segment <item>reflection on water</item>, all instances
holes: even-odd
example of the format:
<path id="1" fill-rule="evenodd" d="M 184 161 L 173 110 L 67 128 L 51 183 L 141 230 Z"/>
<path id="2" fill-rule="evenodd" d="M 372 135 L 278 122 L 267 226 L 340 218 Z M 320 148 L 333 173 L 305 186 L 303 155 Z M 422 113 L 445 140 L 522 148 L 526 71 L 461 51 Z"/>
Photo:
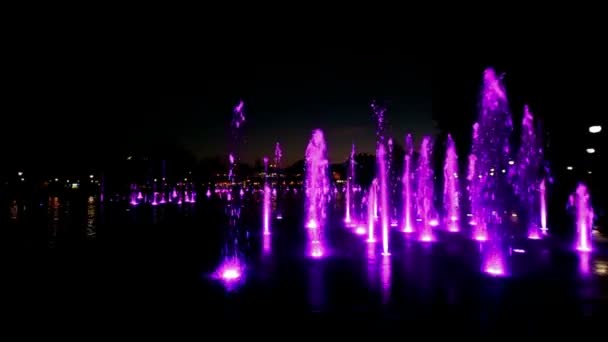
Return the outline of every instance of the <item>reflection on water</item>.
<path id="1" fill-rule="evenodd" d="M 608 276 L 608 260 L 597 259 L 594 263 L 594 269 L 593 271 L 595 275 L 600 276 Z"/>
<path id="2" fill-rule="evenodd" d="M 369 289 L 375 289 L 377 282 L 378 266 L 376 260 L 377 259 L 376 254 L 376 243 L 367 243 L 367 251 L 366 266 L 368 282 Z"/>
<path id="3" fill-rule="evenodd" d="M 263 254 L 265 255 L 269 255 L 271 252 L 271 242 L 272 244 L 271 235 L 269 234 L 263 234 Z"/>
<path id="4" fill-rule="evenodd" d="M 325 285 L 324 280 L 324 272 L 325 264 L 321 263 L 310 263 L 309 266 L 309 274 L 308 281 L 309 279 L 308 294 L 308 302 L 310 306 L 312 312 L 321 312 L 325 311 L 326 293 Z"/>
<path id="5" fill-rule="evenodd" d="M 578 253 L 579 255 L 579 271 L 582 276 L 586 276 L 590 275 L 590 253 Z"/>
<path id="6" fill-rule="evenodd" d="M 391 266 L 391 258 L 388 256 L 382 256 L 382 264 L 380 270 L 381 274 L 382 296 L 382 300 L 383 304 L 387 304 L 390 298 L 391 290 L 391 282 L 392 276 L 391 271 L 392 273 Z"/>
<path id="7" fill-rule="evenodd" d="M 96 234 L 97 228 L 96 201 L 94 196 L 89 196 L 88 200 L 87 209 L 87 220 L 86 233 L 86 237 L 90 239 L 96 239 Z"/>

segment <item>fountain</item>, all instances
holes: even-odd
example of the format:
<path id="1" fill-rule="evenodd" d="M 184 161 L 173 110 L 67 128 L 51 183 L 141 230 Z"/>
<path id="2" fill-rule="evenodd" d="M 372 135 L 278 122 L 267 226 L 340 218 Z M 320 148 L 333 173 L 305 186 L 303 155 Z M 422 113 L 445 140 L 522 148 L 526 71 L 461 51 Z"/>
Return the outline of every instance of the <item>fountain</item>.
<path id="1" fill-rule="evenodd" d="M 377 179 L 374 179 L 370 187 L 368 195 L 368 201 L 367 199 L 368 204 L 367 209 L 368 207 L 368 242 L 372 243 L 376 242 L 374 232 L 374 228 L 376 216 L 377 210 L 376 212 L 377 204 L 377 192 L 378 184 Z"/>
<path id="2" fill-rule="evenodd" d="M 282 194 L 281 189 L 281 177 L 280 175 L 281 167 L 282 151 L 279 143 L 277 142 L 275 146 L 274 163 L 276 174 L 276 188 L 273 188 L 273 193 L 275 196 L 276 201 L 276 205 L 275 209 L 277 213 L 275 218 L 278 220 L 283 220 L 282 212 L 281 207 L 282 209 L 282 202 L 280 198 L 281 194 Z"/>
<path id="3" fill-rule="evenodd" d="M 232 152 L 229 153 L 229 171 L 228 176 L 230 184 L 230 188 L 226 204 L 226 213 L 228 217 L 228 226 L 226 230 L 226 243 L 223 250 L 223 260 L 215 273 L 215 277 L 222 280 L 228 288 L 233 287 L 244 274 L 245 266 L 242 260 L 239 244 L 239 233 L 241 214 L 241 198 L 237 195 L 240 191 L 236 172 L 238 163 L 237 152 L 240 140 L 240 129 L 245 120 L 244 107 L 243 100 L 233 109 L 233 115 L 231 124 L 232 132 Z M 174 197 L 177 195 L 174 189 Z"/>
<path id="4" fill-rule="evenodd" d="M 317 258 L 323 256 L 324 252 L 323 245 L 323 231 L 325 227 L 326 214 L 326 207 L 329 196 L 329 188 L 328 161 L 326 155 L 326 146 L 323 132 L 319 129 L 315 129 L 306 150 L 305 157 L 306 169 L 305 173 L 306 209 L 306 228 L 308 229 L 310 256 Z"/>
<path id="5" fill-rule="evenodd" d="M 407 134 L 405 141 L 405 149 L 404 166 L 402 179 L 403 185 L 403 203 L 404 207 L 403 211 L 404 221 L 403 226 L 404 224 L 403 232 L 407 233 L 411 233 L 415 230 L 413 229 L 412 216 L 412 172 L 411 172 L 413 157 L 413 143 L 411 134 Z"/>
<path id="6" fill-rule="evenodd" d="M 426 242 L 433 241 L 433 234 L 432 229 L 436 224 L 432 222 L 431 216 L 434 211 L 433 208 L 434 186 L 433 181 L 433 170 L 431 165 L 432 149 L 431 137 L 425 136 L 422 141 L 416 174 L 417 180 L 417 194 L 416 198 L 417 202 L 417 210 L 422 222 L 422 228 L 420 231 L 420 240 Z"/>
<path id="7" fill-rule="evenodd" d="M 521 134 L 521 142 L 515 167 L 511 167 L 510 174 L 515 194 L 519 197 L 524 211 L 527 215 L 528 226 L 527 235 L 529 239 L 540 239 L 542 233 L 540 229 L 542 225 L 540 221 L 541 212 L 540 207 L 541 203 L 539 174 L 541 170 L 543 155 L 542 148 L 534 128 L 534 119 L 532 113 L 526 104 L 524 111 Z"/>
<path id="8" fill-rule="evenodd" d="M 511 189 L 507 177 L 498 171 L 509 168 L 510 145 L 509 141 L 512 130 L 512 122 L 507 100 L 507 96 L 501 78 L 497 77 L 493 69 L 489 68 L 484 71 L 478 121 L 473 128 L 473 141 L 471 155 L 469 159 L 469 193 L 471 202 L 472 220 L 474 238 L 481 241 L 492 240 L 484 250 L 482 258 L 484 271 L 494 275 L 501 275 L 505 273 L 502 251 L 503 219 Z"/>
<path id="9" fill-rule="evenodd" d="M 546 190 L 545 179 L 543 178 L 539 186 L 540 206 L 540 212 L 541 230 L 542 230 L 544 234 L 546 234 L 548 230 L 547 223 L 547 215 L 546 194 Z"/>
<path id="10" fill-rule="evenodd" d="M 346 212 L 344 222 L 348 225 L 354 224 L 351 216 L 351 211 L 354 211 L 355 206 L 353 204 L 353 185 L 355 181 L 355 169 L 354 165 L 355 161 L 354 162 L 355 152 L 355 146 L 353 143 L 350 156 L 349 161 L 348 173 L 346 185 Z M 356 213 L 352 212 L 352 216 L 356 218 Z"/>
<path id="11" fill-rule="evenodd" d="M 457 222 L 459 218 L 459 195 L 458 174 L 458 163 L 455 143 L 450 134 L 447 135 L 447 144 L 444 168 L 444 191 L 443 198 L 444 212 L 446 217 L 445 221 L 448 226 L 448 231 L 453 232 L 459 232 L 459 227 Z"/>
<path id="12" fill-rule="evenodd" d="M 569 206 L 575 209 L 576 241 L 576 250 L 583 252 L 592 252 L 592 230 L 594 217 L 594 213 L 591 204 L 591 200 L 586 185 L 580 183 L 577 187 L 575 192 L 569 196 Z"/>
<path id="13" fill-rule="evenodd" d="M 384 133 L 384 115 L 386 111 L 386 108 L 380 106 L 373 102 L 372 101 L 371 108 L 377 121 L 377 130 L 376 134 L 377 140 L 377 150 L 376 154 L 377 166 L 377 177 L 379 185 L 379 194 L 381 226 L 382 232 L 383 255 L 389 255 L 389 220 L 388 187 L 387 180 L 388 176 L 387 163 L 388 156 L 387 155 L 386 148 L 387 150 Z M 376 204 L 378 202 L 377 198 L 375 202 Z"/>
<path id="14" fill-rule="evenodd" d="M 265 179 L 264 187 L 263 202 L 263 223 L 264 235 L 270 235 L 270 218 L 271 194 L 272 194 L 269 183 L 268 178 L 268 158 L 264 157 Z"/>

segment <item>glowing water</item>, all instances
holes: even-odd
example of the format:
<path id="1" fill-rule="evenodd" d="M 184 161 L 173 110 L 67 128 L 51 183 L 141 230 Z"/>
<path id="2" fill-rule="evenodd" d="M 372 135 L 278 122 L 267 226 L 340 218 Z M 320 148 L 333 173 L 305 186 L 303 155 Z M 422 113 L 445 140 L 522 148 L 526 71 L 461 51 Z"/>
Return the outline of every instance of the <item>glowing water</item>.
<path id="1" fill-rule="evenodd" d="M 266 176 L 265 177 L 264 191 L 263 202 L 263 223 L 264 235 L 269 235 L 270 233 L 271 197 L 272 193 L 270 187 L 268 179 L 268 158 L 264 158 L 265 172 Z"/>
<path id="2" fill-rule="evenodd" d="M 411 172 L 413 157 L 413 143 L 411 134 L 407 134 L 405 141 L 405 146 L 404 169 L 402 178 L 403 184 L 403 200 L 404 210 L 403 208 L 404 221 L 403 225 L 404 225 L 403 231 L 406 233 L 411 233 L 415 230 L 413 229 L 412 214 L 412 172 Z"/>
<path id="3" fill-rule="evenodd" d="M 349 166 L 347 179 L 346 186 L 346 212 L 344 220 L 346 224 L 352 224 L 351 211 L 355 208 L 352 202 L 353 190 L 353 185 L 355 180 L 354 173 L 354 165 L 355 147 L 353 143 L 349 161 Z M 354 212 L 352 216 L 356 217 L 356 213 L 355 215 Z"/>
<path id="4" fill-rule="evenodd" d="M 483 255 L 483 267 L 484 271 L 494 274 L 504 273 L 504 259 L 501 251 L 502 246 L 500 241 L 503 235 L 503 216 L 507 208 L 507 200 L 512 189 L 507 178 L 496 170 L 509 169 L 510 153 L 509 139 L 512 131 L 512 121 L 508 106 L 506 92 L 501 80 L 492 69 L 488 68 L 484 71 L 478 122 L 474 125 L 473 136 L 472 154 L 469 158 L 469 192 L 474 225 L 474 237 L 479 240 L 494 239 Z"/>
<path id="5" fill-rule="evenodd" d="M 433 175 L 433 170 L 431 165 L 432 149 L 432 143 L 429 136 L 423 138 L 420 150 L 420 154 L 418 162 L 418 167 L 416 172 L 417 180 L 417 205 L 419 216 L 422 221 L 422 227 L 420 233 L 420 241 L 433 241 L 433 235 L 431 221 L 431 214 L 433 211 L 433 198 L 434 194 Z"/>
<path id="6" fill-rule="evenodd" d="M 546 196 L 546 190 L 545 179 L 542 179 L 540 185 L 539 184 L 540 206 L 540 212 L 541 230 L 546 233 L 548 229 L 547 224 L 547 217 Z"/>
<path id="7" fill-rule="evenodd" d="M 458 221 L 459 215 L 459 197 L 458 174 L 458 169 L 456 149 L 455 144 L 451 136 L 448 133 L 447 142 L 447 147 L 444 168 L 444 193 L 443 198 L 444 210 L 446 217 L 445 221 L 448 226 L 448 230 L 451 232 L 455 232 L 459 231 Z"/>
<path id="8" fill-rule="evenodd" d="M 313 131 L 312 137 L 307 147 L 305 155 L 306 157 L 305 185 L 306 197 L 305 205 L 306 215 L 306 226 L 308 230 L 310 249 L 310 255 L 314 257 L 320 257 L 324 254 L 323 241 L 323 233 L 326 217 L 326 207 L 329 195 L 329 188 L 328 161 L 326 155 L 326 146 L 323 132 L 319 129 Z"/>
<path id="9" fill-rule="evenodd" d="M 379 173 L 380 184 L 381 218 L 382 237 L 383 251 L 382 255 L 390 255 L 389 250 L 389 218 L 388 197 L 386 163 L 386 157 L 387 159 L 385 148 L 383 144 L 379 144 L 377 154 Z"/>
<path id="10" fill-rule="evenodd" d="M 276 173 L 276 188 L 273 188 L 273 195 L 275 195 L 276 203 L 275 211 L 277 212 L 276 217 L 278 220 L 282 220 L 282 202 L 280 198 L 282 192 L 280 171 L 281 171 L 282 150 L 278 141 L 275 146 L 274 161 L 274 166 Z"/>
<path id="11" fill-rule="evenodd" d="M 592 231 L 594 215 L 593 209 L 591 205 L 591 200 L 586 185 L 581 183 L 577 187 L 576 191 L 570 195 L 569 201 L 570 206 L 574 207 L 575 211 L 575 222 L 577 234 L 576 237 L 576 249 L 581 252 L 590 252 L 592 249 Z"/>
<path id="12" fill-rule="evenodd" d="M 375 242 L 374 227 L 376 215 L 376 211 L 375 211 L 377 199 L 377 179 L 374 179 L 370 187 L 368 197 L 368 239 L 367 241 L 371 243 Z"/>

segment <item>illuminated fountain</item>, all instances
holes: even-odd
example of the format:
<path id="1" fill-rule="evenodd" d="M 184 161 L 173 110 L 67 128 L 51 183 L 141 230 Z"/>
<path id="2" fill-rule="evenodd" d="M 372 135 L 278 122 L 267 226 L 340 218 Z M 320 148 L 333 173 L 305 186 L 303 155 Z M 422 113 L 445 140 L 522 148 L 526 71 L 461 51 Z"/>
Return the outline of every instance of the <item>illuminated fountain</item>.
<path id="1" fill-rule="evenodd" d="M 388 192 L 388 184 L 387 180 L 388 176 L 387 163 L 387 150 L 384 133 L 384 116 L 386 109 L 372 102 L 371 107 L 374 115 L 377 121 L 377 130 L 376 134 L 377 138 L 377 149 L 376 153 L 377 167 L 377 176 L 379 188 L 379 197 L 375 202 L 377 203 L 379 198 L 381 214 L 380 212 L 383 250 L 382 255 L 390 255 L 389 250 L 389 215 Z"/>
<path id="2" fill-rule="evenodd" d="M 350 156 L 349 161 L 348 173 L 346 185 L 346 212 L 344 222 L 348 225 L 354 224 L 352 217 L 357 217 L 354 211 L 351 218 L 351 211 L 353 211 L 355 207 L 353 203 L 353 185 L 355 181 L 355 170 L 354 165 L 355 147 L 353 143 Z"/>
<path id="3" fill-rule="evenodd" d="M 489 68 L 484 71 L 478 120 L 473 129 L 473 141 L 471 155 L 469 159 L 469 192 L 471 203 L 473 234 L 474 238 L 481 241 L 490 240 L 484 248 L 482 259 L 482 267 L 485 272 L 495 275 L 501 275 L 506 272 L 502 250 L 502 239 L 504 227 L 503 216 L 507 208 L 507 202 L 512 189 L 506 176 L 500 171 L 509 167 L 510 146 L 509 141 L 512 130 L 512 121 L 508 106 L 506 92 L 501 79 L 495 73 L 493 69 Z"/>
<path id="4" fill-rule="evenodd" d="M 330 187 L 329 182 L 327 152 L 323 132 L 319 129 L 313 131 L 312 137 L 307 147 L 305 155 L 306 170 L 305 173 L 305 185 L 306 199 L 305 203 L 306 217 L 306 227 L 308 231 L 309 241 L 309 254 L 313 257 L 317 258 L 323 256 L 324 251 L 323 246 L 323 231 L 325 227 L 326 214 L 326 208 L 329 196 L 329 191 Z"/>
<path id="5" fill-rule="evenodd" d="M 433 240 L 433 234 L 432 229 L 436 224 L 436 222 L 432 222 L 434 189 L 433 178 L 433 169 L 431 165 L 432 151 L 432 146 L 431 137 L 425 136 L 422 140 L 416 173 L 417 185 L 417 194 L 416 198 L 418 215 L 421 220 L 422 226 L 420 230 L 420 240 L 427 242 Z"/>
<path id="6" fill-rule="evenodd" d="M 372 243 L 376 242 L 374 232 L 374 227 L 375 223 L 376 213 L 377 191 L 378 186 L 377 179 L 374 179 L 371 183 L 367 199 L 368 206 L 367 204 L 368 214 L 367 218 L 368 220 L 368 242 Z"/>
<path id="7" fill-rule="evenodd" d="M 153 194 L 153 199 L 151 203 L 152 206 L 156 206 L 158 205 L 157 198 L 158 194 L 159 193 L 155 192 Z"/>
<path id="8" fill-rule="evenodd" d="M 594 213 L 591 204 L 591 200 L 586 185 L 581 183 L 577 187 L 576 191 L 569 196 L 569 205 L 575 209 L 576 241 L 576 249 L 581 252 L 592 252 L 592 230 L 594 217 Z"/>
<path id="9" fill-rule="evenodd" d="M 405 141 L 405 152 L 403 173 L 402 177 L 403 187 L 403 215 L 404 219 L 403 226 L 403 232 L 407 233 L 411 233 L 414 231 L 412 219 L 412 179 L 413 175 L 411 169 L 412 169 L 413 155 L 413 143 L 411 134 L 407 134 Z"/>
<path id="10" fill-rule="evenodd" d="M 511 167 L 510 175 L 515 193 L 520 199 L 523 209 L 526 214 L 528 227 L 527 232 L 528 239 L 540 239 L 542 231 L 541 214 L 541 203 L 542 197 L 540 193 L 540 172 L 542 168 L 543 152 L 542 147 L 535 131 L 533 115 L 526 104 L 524 111 L 521 130 L 521 142 L 515 167 Z"/>
<path id="11" fill-rule="evenodd" d="M 236 172 L 238 163 L 237 152 L 240 141 L 240 129 L 245 120 L 244 105 L 243 100 L 233 109 L 233 115 L 231 123 L 232 133 L 232 140 L 231 153 L 229 153 L 229 171 L 228 178 L 230 183 L 230 187 L 226 204 L 226 213 L 228 217 L 228 225 L 226 231 L 225 245 L 223 249 L 222 262 L 214 274 L 214 278 L 221 279 L 229 289 L 238 282 L 244 274 L 245 267 L 241 254 L 239 243 L 239 232 L 241 216 L 241 197 L 236 195 L 239 193 L 239 184 Z M 176 190 L 173 191 L 174 197 L 177 196 Z"/>
<path id="12" fill-rule="evenodd" d="M 541 230 L 546 234 L 548 230 L 547 223 L 547 215 L 546 194 L 546 186 L 545 179 L 543 178 L 540 183 L 539 188 L 540 212 Z"/>
<path id="13" fill-rule="evenodd" d="M 459 230 L 458 222 L 459 216 L 459 190 L 460 188 L 458 184 L 458 163 L 455 143 L 451 136 L 448 133 L 447 142 L 447 146 L 444 167 L 444 193 L 443 198 L 444 210 L 446 217 L 445 221 L 448 226 L 448 231 L 453 232 L 458 232 Z"/>
<path id="14" fill-rule="evenodd" d="M 268 177 L 268 158 L 264 157 L 264 161 L 265 175 L 265 179 L 263 197 L 263 227 L 264 235 L 270 235 L 270 225 L 271 197 L 272 193 L 270 187 Z"/>
<path id="15" fill-rule="evenodd" d="M 275 195 L 276 205 L 275 209 L 276 213 L 276 220 L 283 220 L 282 211 L 282 204 L 281 197 L 282 193 L 280 172 L 281 170 L 282 151 L 279 143 L 277 142 L 275 146 L 274 161 L 275 165 L 274 165 L 276 173 L 276 188 L 273 189 L 273 194 Z"/>

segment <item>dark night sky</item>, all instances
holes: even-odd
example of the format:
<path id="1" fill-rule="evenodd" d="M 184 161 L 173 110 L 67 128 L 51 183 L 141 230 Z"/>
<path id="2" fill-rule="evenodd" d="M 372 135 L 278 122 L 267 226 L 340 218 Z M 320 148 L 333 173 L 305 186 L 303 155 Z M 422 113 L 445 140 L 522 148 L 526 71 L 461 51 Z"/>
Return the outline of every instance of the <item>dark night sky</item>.
<path id="1" fill-rule="evenodd" d="M 516 120 L 524 101 L 530 102 L 534 111 L 546 119 L 558 113 L 596 113 L 605 88 L 589 87 L 590 81 L 606 76 L 604 55 L 598 47 L 580 39 L 581 34 L 598 31 L 539 30 L 526 32 L 525 39 L 511 35 L 504 39 L 473 31 L 447 37 L 445 33 L 424 39 L 421 32 L 395 29 L 401 22 L 393 22 L 395 27 L 369 29 L 371 25 L 311 32 L 304 29 L 284 32 L 277 26 L 264 30 L 237 30 L 230 34 L 209 25 L 192 31 L 145 30 L 133 25 L 127 28 L 75 30 L 73 26 L 48 31 L 35 28 L 12 38 L 5 81 L 8 85 L 3 138 L 12 146 L 8 153 L 34 155 L 90 145 L 90 151 L 110 155 L 128 152 L 132 147 L 166 143 L 183 145 L 199 157 L 226 155 L 231 108 L 242 98 L 246 101 L 247 119 L 244 131 L 247 141 L 241 153 L 245 162 L 272 153 L 274 142 L 279 141 L 284 146 L 287 162 L 301 159 L 312 128 L 322 128 L 325 132 L 332 161 L 345 160 L 353 140 L 361 152 L 373 152 L 374 124 L 369 108 L 370 99 L 376 98 L 388 105 L 389 131 L 401 139 L 410 130 L 417 135 L 438 133 L 433 118 L 466 136 L 473 119 L 482 70 L 488 65 L 495 65 L 499 71 L 507 72 L 507 86 Z M 14 141 L 6 134 L 9 130 L 34 143 L 34 150 Z M 33 120 L 40 112 L 43 118 Z"/>

